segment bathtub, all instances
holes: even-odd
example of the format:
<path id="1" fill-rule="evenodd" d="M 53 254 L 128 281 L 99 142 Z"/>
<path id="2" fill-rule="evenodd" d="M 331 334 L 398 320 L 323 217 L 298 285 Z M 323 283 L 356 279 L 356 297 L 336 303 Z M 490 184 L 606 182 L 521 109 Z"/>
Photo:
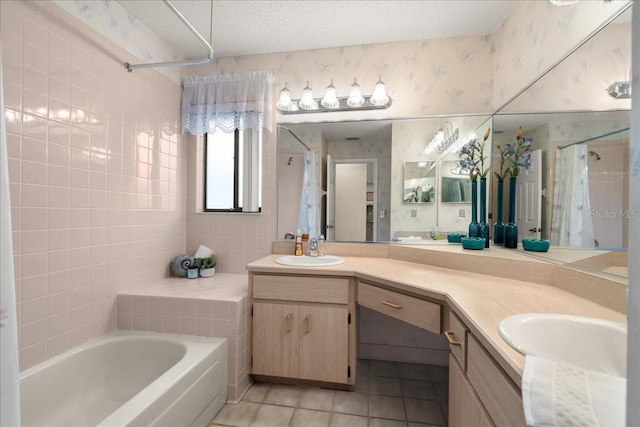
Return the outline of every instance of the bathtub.
<path id="1" fill-rule="evenodd" d="M 227 359 L 227 339 L 117 330 L 23 372 L 21 378 L 22 426 L 101 426 L 155 425 L 176 426 L 207 426 L 226 401 Z"/>

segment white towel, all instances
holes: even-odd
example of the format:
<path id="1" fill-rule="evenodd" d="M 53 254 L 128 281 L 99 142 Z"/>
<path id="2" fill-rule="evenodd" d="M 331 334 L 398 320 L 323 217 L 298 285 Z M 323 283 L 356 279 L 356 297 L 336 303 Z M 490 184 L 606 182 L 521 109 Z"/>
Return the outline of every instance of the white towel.
<path id="1" fill-rule="evenodd" d="M 625 426 L 626 379 L 569 365 L 557 363 L 541 357 L 533 356 L 526 356 L 522 380 L 522 394 L 526 423 L 530 426 Z"/>

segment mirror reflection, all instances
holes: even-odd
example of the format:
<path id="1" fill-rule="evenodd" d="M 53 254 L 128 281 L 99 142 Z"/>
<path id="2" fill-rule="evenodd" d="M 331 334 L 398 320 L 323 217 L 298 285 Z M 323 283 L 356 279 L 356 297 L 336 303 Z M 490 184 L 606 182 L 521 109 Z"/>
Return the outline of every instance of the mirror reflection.
<path id="1" fill-rule="evenodd" d="M 405 162 L 404 165 L 403 199 L 405 203 L 435 203 L 435 197 L 436 161 L 429 161 L 427 162 Z"/>
<path id="2" fill-rule="evenodd" d="M 315 151 L 320 158 L 320 231 L 328 240 L 343 241 L 389 241 L 409 236 L 421 239 L 431 239 L 433 229 L 437 227 L 443 232 L 464 230 L 468 223 L 470 206 L 448 206 L 438 200 L 441 167 L 440 162 L 445 159 L 457 164 L 456 150 L 470 138 L 476 138 L 475 131 L 486 124 L 488 116 L 480 116 L 301 124 L 282 124 L 278 131 L 278 238 L 283 239 L 286 233 L 296 231 L 304 170 L 302 157 L 307 150 Z M 433 151 L 426 149 L 444 127 L 449 129 L 450 142 Z M 345 172 L 354 173 L 359 168 L 363 169 L 357 177 L 346 178 Z M 352 233 L 357 228 L 358 234 Z"/>
<path id="3" fill-rule="evenodd" d="M 627 277 L 628 219 L 637 214 L 628 210 L 630 99 L 618 96 L 607 89 L 617 82 L 629 81 L 631 64 L 630 9 L 628 9 L 497 113 L 494 117 L 495 131 L 494 146 L 513 143 L 518 126 L 522 126 L 525 136 L 533 139 L 534 151 L 540 158 L 540 167 L 518 178 L 525 193 L 517 198 L 517 212 L 520 237 L 551 239 L 551 249 L 546 253 L 526 253 L 559 263 Z M 494 155 L 494 169 L 497 162 Z"/>

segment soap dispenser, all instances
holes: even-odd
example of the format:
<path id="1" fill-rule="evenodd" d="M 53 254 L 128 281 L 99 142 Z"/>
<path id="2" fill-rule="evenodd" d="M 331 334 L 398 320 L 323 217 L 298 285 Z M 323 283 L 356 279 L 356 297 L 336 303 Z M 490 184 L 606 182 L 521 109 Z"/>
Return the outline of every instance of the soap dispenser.
<path id="1" fill-rule="evenodd" d="M 301 256 L 303 255 L 302 242 L 302 236 L 300 230 L 297 230 L 297 233 L 295 237 L 295 246 L 294 255 L 297 256 Z"/>

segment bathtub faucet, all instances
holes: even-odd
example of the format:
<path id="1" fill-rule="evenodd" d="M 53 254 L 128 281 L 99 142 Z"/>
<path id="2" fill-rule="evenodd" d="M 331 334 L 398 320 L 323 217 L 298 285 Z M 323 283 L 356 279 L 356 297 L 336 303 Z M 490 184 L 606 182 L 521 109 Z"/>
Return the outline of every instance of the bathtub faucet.
<path id="1" fill-rule="evenodd" d="M 309 244 L 309 252 L 307 255 L 312 257 L 316 257 L 321 256 L 321 255 L 318 248 L 318 240 L 315 238 L 311 238 Z"/>

